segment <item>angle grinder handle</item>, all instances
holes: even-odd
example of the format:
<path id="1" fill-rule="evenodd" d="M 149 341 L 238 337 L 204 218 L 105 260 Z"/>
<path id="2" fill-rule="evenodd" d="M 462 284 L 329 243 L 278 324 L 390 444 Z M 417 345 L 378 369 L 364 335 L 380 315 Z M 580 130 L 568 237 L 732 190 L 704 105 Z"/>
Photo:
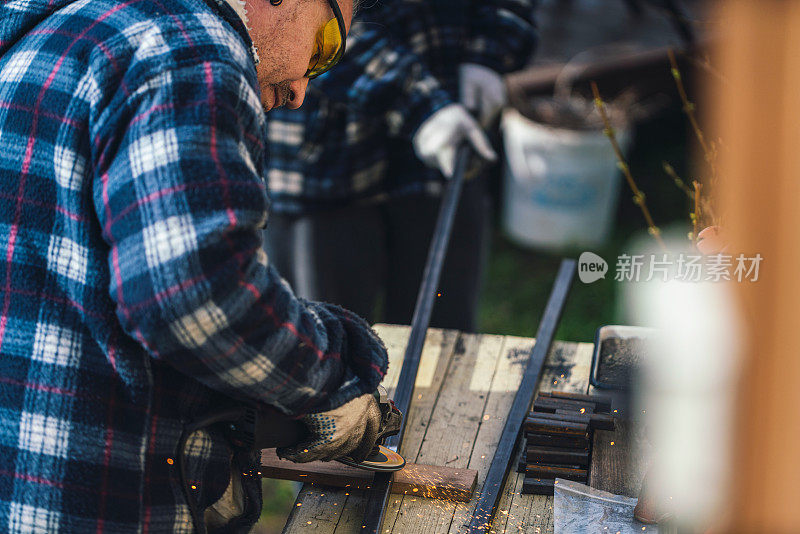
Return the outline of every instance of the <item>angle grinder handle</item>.
<path id="1" fill-rule="evenodd" d="M 253 448 L 259 449 L 295 446 L 310 439 L 311 433 L 307 426 L 299 420 L 293 419 L 278 411 L 267 407 L 261 407 L 256 414 L 254 428 L 254 443 Z M 402 418 L 402 414 L 387 397 L 386 391 L 383 387 L 379 387 L 374 394 L 381 410 L 381 423 L 378 435 L 378 442 L 382 443 L 383 439 L 398 432 Z"/>
<path id="2" fill-rule="evenodd" d="M 260 449 L 282 447 L 291 447 L 308 440 L 311 434 L 308 428 L 302 421 L 290 418 L 282 413 L 275 411 L 262 409 L 259 412 L 257 421 L 255 427 L 255 448 Z"/>

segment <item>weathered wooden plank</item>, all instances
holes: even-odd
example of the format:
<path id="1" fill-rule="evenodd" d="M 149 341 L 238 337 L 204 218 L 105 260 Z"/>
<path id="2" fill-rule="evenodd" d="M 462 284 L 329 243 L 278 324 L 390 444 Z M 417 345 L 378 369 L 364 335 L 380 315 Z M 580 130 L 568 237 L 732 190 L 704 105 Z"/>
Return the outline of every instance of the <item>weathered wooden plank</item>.
<path id="1" fill-rule="evenodd" d="M 432 415 L 435 407 L 439 402 L 442 392 L 451 380 L 451 376 L 465 359 L 473 366 L 477 354 L 472 354 L 465 358 L 464 343 L 470 337 L 450 331 L 453 343 L 448 345 L 449 352 L 446 362 L 442 359 L 439 364 L 432 387 L 427 392 L 422 388 L 416 387 L 405 435 L 401 447 L 401 452 L 406 459 L 419 463 L 419 451 L 433 419 Z M 358 503 L 351 499 L 347 504 L 343 513 L 347 520 L 335 530 L 336 534 L 346 534 L 361 532 L 363 509 L 364 493 L 360 492 L 357 499 Z M 383 532 L 390 531 L 390 527 L 400 510 L 403 497 L 398 495 L 390 498 L 385 514 Z M 422 354 L 424 358 L 428 349 L 427 342 Z M 410 500 L 416 501 L 421 499 L 411 495 Z M 450 465 L 443 462 L 441 465 Z"/>
<path id="2" fill-rule="evenodd" d="M 520 525 L 512 524 L 510 515 L 511 504 L 516 495 L 521 494 L 524 475 L 514 472 L 509 473 L 507 482 L 503 490 L 499 504 L 497 513 L 495 514 L 494 527 L 501 526 L 505 529 L 506 525 L 511 531 L 515 531 L 523 532 Z M 514 453 L 518 454 L 521 444 L 518 444 L 517 449 Z M 492 532 L 500 532 L 497 528 L 493 528 Z"/>
<path id="3" fill-rule="evenodd" d="M 478 471 L 478 489 L 475 496 L 468 505 L 457 505 L 450 529 L 451 533 L 461 532 L 470 521 L 478 502 L 477 493 L 483 491 L 486 477 L 504 427 L 508 412 L 512 404 L 521 380 L 534 343 L 533 339 L 507 336 L 505 340 L 502 356 L 490 389 L 483 420 L 472 450 L 469 467 Z"/>
<path id="4" fill-rule="evenodd" d="M 533 531 L 527 529 L 531 522 L 524 517 L 516 518 L 513 503 L 523 497 L 522 492 L 524 479 L 523 475 L 512 472 L 508 476 L 493 524 L 492 532 L 500 532 L 510 525 L 521 532 Z M 553 354 L 563 355 L 562 344 L 556 342 L 547 357 L 540 380 L 539 388 L 550 388 L 550 382 L 569 379 L 570 372 L 565 372 L 562 365 L 553 368 Z M 471 514 L 454 521 L 454 527 L 460 527 L 468 523 L 473 509 L 469 509 Z M 516 350 L 529 352 L 534 340 L 528 340 L 527 348 L 524 344 Z M 482 481 L 479 473 L 479 492 L 482 488 Z M 450 532 L 458 532 L 460 528 L 453 528 Z M 531 499 L 535 496 L 525 495 L 524 498 Z M 518 373 L 521 379 L 522 368 Z"/>
<path id="5" fill-rule="evenodd" d="M 443 466 L 434 466 L 406 463 L 406 466 L 395 474 L 392 489 L 392 493 L 407 493 L 426 498 L 439 498 L 467 502 L 472 496 L 477 480 L 477 472 L 469 469 L 460 469 Z M 261 457 L 261 473 L 263 477 L 297 481 L 311 484 L 343 488 L 364 489 L 369 486 L 373 478 L 373 472 L 335 462 L 312 462 L 300 464 L 279 458 L 274 449 L 263 449 Z"/>
<path id="6" fill-rule="evenodd" d="M 616 424 L 616 430 L 612 431 L 596 430 L 594 436 L 589 483 L 592 487 L 615 494 L 637 498 L 650 457 L 649 451 L 651 447 L 645 437 L 642 425 L 636 425 L 631 420 L 620 418 Z"/>
<path id="7" fill-rule="evenodd" d="M 319 488 L 309 485 L 304 485 L 297 497 L 294 507 L 284 527 L 283 533 L 294 532 L 326 534 L 333 532 L 340 519 L 347 491 L 337 491 L 333 499 L 330 491 L 325 488 Z"/>
<path id="8" fill-rule="evenodd" d="M 456 333 L 437 331 L 434 338 L 428 335 L 422 366 L 432 353 L 429 347 L 433 342 L 438 360 L 430 373 L 430 387 L 420 388 L 422 368 L 418 376 L 416 396 L 409 415 L 410 420 L 402 451 L 409 461 L 420 462 L 420 458 L 427 458 L 426 463 L 451 467 L 467 467 L 478 471 L 479 488 L 484 478 L 504 422 L 503 416 L 496 416 L 504 402 L 506 414 L 523 369 L 519 357 L 532 346 L 533 340 L 522 338 L 504 338 L 498 354 L 486 361 L 482 351 L 472 351 L 472 362 L 467 362 L 464 355 L 443 354 L 456 343 Z M 306 486 L 298 497 L 296 508 L 284 531 L 346 534 L 360 532 L 363 509 L 363 492 Z M 412 495 L 392 497 L 382 532 L 457 532 L 470 518 L 474 505 L 438 500 L 421 499 Z M 511 473 L 503 493 L 493 529 L 499 532 L 552 532 L 552 497 L 521 495 L 523 476 Z M 540 385 L 543 390 L 553 389 L 586 392 L 592 345 L 557 342 L 548 357 Z M 399 370 L 391 354 L 403 352 L 402 339 L 407 337 L 408 327 L 380 326 L 379 332 L 389 348 L 391 365 L 387 381 L 391 383 L 393 366 Z M 465 354 L 489 337 L 497 352 L 496 336 L 461 336 L 459 343 Z M 458 417 L 477 427 L 471 439 L 461 441 L 454 432 Z M 479 400 L 485 401 L 482 408 L 473 411 Z M 517 357 L 504 358 L 514 348 Z"/>
<path id="9" fill-rule="evenodd" d="M 322 534 L 331 534 L 335 532 L 359 532 L 363 513 L 363 491 L 337 490 L 329 488 L 316 488 L 305 486 L 298 496 L 294 513 L 288 519 L 283 532 L 289 533 L 310 531 Z M 406 448 L 418 447 L 431 412 L 448 367 L 458 336 L 457 332 L 438 329 L 428 329 L 416 384 L 416 397 L 410 411 L 406 416 L 410 418 L 403 445 L 403 455 Z M 383 383 L 391 395 L 396 385 L 410 329 L 406 326 L 380 324 L 374 327 L 386 345 L 389 356 L 389 369 Z M 323 519 L 315 526 L 318 517 Z"/>
<path id="10" fill-rule="evenodd" d="M 572 259 L 562 259 L 540 323 L 537 330 L 536 341 L 530 354 L 521 380 L 505 421 L 504 427 L 487 474 L 483 489 L 479 496 L 473 517 L 466 529 L 470 534 L 486 534 L 493 520 L 514 460 L 513 455 L 520 433 L 520 429 L 535 397 L 543 368 L 553 344 L 556 331 L 576 270 L 576 261 Z"/>
<path id="11" fill-rule="evenodd" d="M 498 533 L 520 533 L 551 534 L 553 530 L 553 496 L 523 494 L 525 475 L 513 473 L 509 478 L 505 490 L 509 496 L 509 502 L 501 501 L 501 506 L 495 518 L 492 531 Z M 517 505 L 512 505 L 512 501 L 517 501 Z M 526 506 L 520 506 L 520 502 L 524 502 Z"/>
<path id="12" fill-rule="evenodd" d="M 510 496 L 509 502 L 504 502 L 495 517 L 493 530 L 497 532 L 528 532 L 544 534 L 553 532 L 553 496 L 531 495 L 521 494 L 524 480 L 524 474 L 511 473 L 505 489 Z M 592 350 L 592 344 L 556 342 L 548 357 L 539 386 L 540 391 L 556 390 L 583 393 L 587 391 Z M 479 472 L 479 491 L 480 489 L 480 470 Z"/>
<path id="13" fill-rule="evenodd" d="M 652 455 L 652 447 L 644 434 L 644 424 L 634 422 L 640 414 L 631 413 L 626 392 L 602 390 L 589 386 L 587 391 L 591 394 L 602 394 L 610 396 L 612 400 L 611 414 L 617 416 L 615 423 L 615 430 L 611 431 L 598 430 L 594 432 L 589 482 L 590 486 L 615 494 L 633 497 L 637 497 L 646 470 Z"/>
<path id="14" fill-rule="evenodd" d="M 425 378 L 428 369 L 434 367 L 428 362 L 435 357 L 430 347 L 432 342 L 431 333 L 436 331 L 429 329 L 423 353 L 415 389 L 415 396 L 408 416 L 407 428 L 402 445 L 401 452 L 407 459 L 415 458 L 421 444 L 431 417 L 432 412 L 451 362 L 456 345 L 459 341 L 458 333 L 454 331 L 443 331 L 444 337 L 437 357 L 438 359 L 430 383 Z M 353 494 L 354 499 L 348 499 L 343 512 L 343 519 L 333 532 L 344 533 L 360 532 L 363 518 L 365 494 L 359 491 Z M 387 517 L 398 513 L 402 500 L 401 496 L 395 496 L 389 500 L 386 513 Z M 401 361 L 405 347 L 399 356 Z"/>
<path id="15" fill-rule="evenodd" d="M 427 393 L 420 387 L 416 388 L 414 402 L 408 415 L 409 419 L 401 450 L 404 457 L 418 461 L 418 452 L 431 420 L 433 409 L 444 386 L 445 379 L 452 371 L 453 361 L 457 358 L 460 347 L 463 343 L 463 336 L 453 332 L 449 332 L 452 341 L 448 346 L 448 358 L 441 358 L 437 368 L 432 386 Z M 361 532 L 365 496 L 363 492 L 354 493 L 355 499 L 349 499 L 343 511 L 343 520 L 334 531 L 337 534 L 346 534 Z M 402 496 L 396 496 L 390 500 L 387 508 L 385 524 L 389 524 L 389 518 L 396 515 L 399 511 L 402 500 Z M 423 354 L 423 358 L 429 357 L 430 351 L 427 341 Z"/>
<path id="16" fill-rule="evenodd" d="M 504 340 L 502 336 L 480 335 L 462 335 L 462 346 L 456 348 L 447 378 L 440 394 L 424 441 L 415 462 L 458 467 L 468 467 L 479 430 L 487 417 L 486 409 L 488 396 L 495 383 L 495 377 L 502 375 L 501 369 Z M 394 518 L 387 512 L 382 532 L 442 533 L 448 531 L 456 504 L 449 501 L 426 501 L 406 496 Z"/>

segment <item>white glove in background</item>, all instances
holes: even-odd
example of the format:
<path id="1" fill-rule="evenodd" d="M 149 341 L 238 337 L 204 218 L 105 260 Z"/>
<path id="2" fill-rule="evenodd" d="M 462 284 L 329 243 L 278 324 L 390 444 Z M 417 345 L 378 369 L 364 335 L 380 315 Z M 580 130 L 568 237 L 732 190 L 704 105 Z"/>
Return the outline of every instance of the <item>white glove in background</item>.
<path id="1" fill-rule="evenodd" d="M 482 124 L 486 124 L 498 110 L 502 108 L 506 101 L 506 89 L 502 76 L 495 71 L 479 64 L 466 63 L 459 65 L 460 101 L 466 108 L 476 114 Z"/>
<path id="2" fill-rule="evenodd" d="M 381 412 L 374 394 L 364 394 L 333 410 L 304 416 L 302 420 L 308 427 L 311 434 L 306 442 L 287 448 L 281 448 L 277 450 L 279 456 L 295 462 L 328 461 L 348 456 L 356 462 L 362 461 L 371 451 L 377 439 L 381 420 Z"/>
<path id="3" fill-rule="evenodd" d="M 412 138 L 412 144 L 416 154 L 426 165 L 439 169 L 446 178 L 452 177 L 455 165 L 456 151 L 462 140 L 468 140 L 480 156 L 490 161 L 496 160 L 497 156 L 484 132 L 478 123 L 461 104 L 450 104 L 437 111 L 422 123 Z"/>

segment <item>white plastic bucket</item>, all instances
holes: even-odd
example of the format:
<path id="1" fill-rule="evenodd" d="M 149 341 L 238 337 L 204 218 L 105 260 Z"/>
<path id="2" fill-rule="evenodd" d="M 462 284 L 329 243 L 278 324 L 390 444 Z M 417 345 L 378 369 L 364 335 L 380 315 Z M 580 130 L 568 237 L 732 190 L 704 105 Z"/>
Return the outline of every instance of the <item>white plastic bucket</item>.
<path id="1" fill-rule="evenodd" d="M 562 249 L 568 247 L 590 248 L 600 245 L 607 239 L 613 222 L 621 178 L 614 153 L 609 140 L 601 131 L 584 131 L 549 127 L 529 120 L 513 109 L 506 109 L 503 114 L 502 125 L 506 157 L 504 176 L 503 227 L 511 239 L 521 245 L 547 249 Z M 621 147 L 625 151 L 629 136 L 626 130 L 617 129 L 616 134 Z"/>

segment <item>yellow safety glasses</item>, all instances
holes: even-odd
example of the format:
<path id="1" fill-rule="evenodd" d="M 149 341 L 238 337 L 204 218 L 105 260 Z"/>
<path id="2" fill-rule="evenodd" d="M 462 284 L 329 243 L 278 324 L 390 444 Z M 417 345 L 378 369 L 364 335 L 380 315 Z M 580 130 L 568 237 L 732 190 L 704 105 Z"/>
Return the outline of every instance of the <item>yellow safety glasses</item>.
<path id="1" fill-rule="evenodd" d="M 340 60 L 344 53 L 346 40 L 344 21 L 337 0 L 328 0 L 332 10 L 336 18 L 331 19 L 318 30 L 315 39 L 315 48 L 310 60 L 308 69 L 305 76 L 310 79 L 315 78 L 326 72 L 336 64 Z"/>

